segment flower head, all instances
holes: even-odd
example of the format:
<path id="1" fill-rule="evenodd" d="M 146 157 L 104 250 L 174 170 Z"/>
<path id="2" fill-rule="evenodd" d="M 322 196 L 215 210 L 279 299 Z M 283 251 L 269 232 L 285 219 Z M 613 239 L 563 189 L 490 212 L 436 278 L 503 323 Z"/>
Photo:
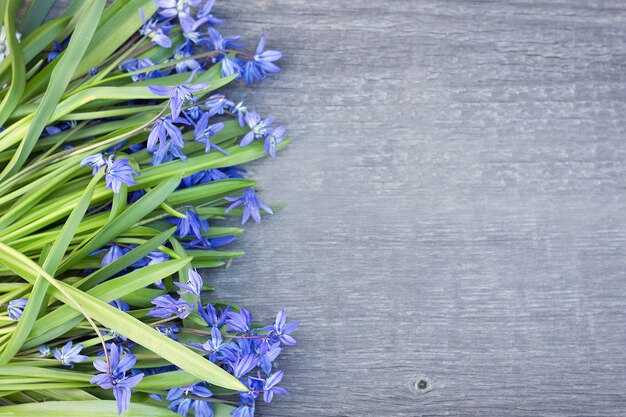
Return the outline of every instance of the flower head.
<path id="1" fill-rule="evenodd" d="M 158 22 L 152 18 L 150 21 L 146 21 L 144 13 L 142 8 L 139 8 L 139 12 L 141 16 L 143 22 L 143 26 L 140 30 L 140 34 L 148 37 L 154 43 L 165 48 L 170 48 L 172 45 L 172 40 L 167 36 L 167 32 L 174 26 L 163 25 L 159 26 Z"/>
<path id="2" fill-rule="evenodd" d="M 39 347 L 39 356 L 42 357 L 48 357 L 51 355 L 51 351 L 50 347 L 46 345 L 43 345 Z"/>
<path id="3" fill-rule="evenodd" d="M 299 322 L 286 323 L 286 315 L 284 310 L 280 310 L 277 315 L 274 324 L 263 329 L 270 330 L 270 336 L 277 338 L 284 344 L 288 346 L 296 345 L 296 340 L 289 334 L 293 333 L 299 325 Z"/>
<path id="4" fill-rule="evenodd" d="M 181 290 L 177 293 L 181 295 L 186 294 L 191 294 L 199 298 L 202 289 L 203 281 L 201 275 L 194 269 L 189 269 L 189 278 L 187 283 L 183 284 L 176 282 L 173 283 L 181 289 Z"/>
<path id="5" fill-rule="evenodd" d="M 74 346 L 72 341 L 68 341 L 62 348 L 60 351 L 58 348 L 54 348 L 54 357 L 58 360 L 64 365 L 73 367 L 73 364 L 83 362 L 89 359 L 89 356 L 81 355 L 80 352 L 84 346 L 81 344 Z"/>
<path id="6" fill-rule="evenodd" d="M 12 320 L 18 320 L 22 315 L 24 309 L 28 301 L 28 298 L 20 298 L 13 300 L 9 301 L 7 308 L 7 312 L 9 316 Z"/>
<path id="7" fill-rule="evenodd" d="M 208 121 L 210 117 L 209 113 L 204 113 L 199 120 L 195 127 L 194 134 L 194 140 L 201 143 L 205 143 L 205 151 L 208 153 L 213 148 L 224 154 L 228 156 L 228 152 L 227 152 L 217 145 L 211 142 L 210 139 L 212 137 L 223 129 L 224 125 L 223 123 L 216 123 L 208 126 Z"/>
<path id="8" fill-rule="evenodd" d="M 270 133 L 270 126 L 273 122 L 274 118 L 271 116 L 265 119 L 261 119 L 261 117 L 254 110 L 245 114 L 245 121 L 248 126 L 250 130 L 241 140 L 240 146 L 247 146 L 255 139 L 263 138 Z"/>
<path id="9" fill-rule="evenodd" d="M 159 296 L 152 300 L 152 304 L 156 306 L 146 314 L 147 316 L 163 318 L 168 318 L 176 314 L 179 318 L 183 319 L 189 316 L 193 310 L 192 305 L 181 299 L 177 300 L 167 294 Z"/>
<path id="10" fill-rule="evenodd" d="M 177 218 L 176 220 L 178 236 L 182 238 L 192 234 L 198 239 L 203 239 L 203 232 L 208 233 L 209 229 L 208 221 L 199 217 L 197 213 L 193 210 L 187 210 L 182 213 L 187 217 L 183 218 Z"/>
<path id="11" fill-rule="evenodd" d="M 262 34 L 254 56 L 245 63 L 243 70 L 243 76 L 248 84 L 252 84 L 255 78 L 260 81 L 264 79 L 268 73 L 275 73 L 280 72 L 280 68 L 273 63 L 281 58 L 282 58 L 282 53 L 274 50 L 265 50 L 265 43 L 266 39 L 265 34 Z"/>
<path id="12" fill-rule="evenodd" d="M 233 203 L 227 208 L 226 213 L 242 204 L 243 204 L 244 208 L 242 220 L 242 224 L 246 223 L 250 216 L 259 224 L 261 220 L 260 209 L 262 209 L 269 214 L 273 214 L 273 212 L 269 206 L 259 199 L 255 191 L 251 188 L 245 190 L 241 196 L 233 198 L 234 197 L 225 197 L 225 199 Z"/>
<path id="13" fill-rule="evenodd" d="M 207 398 L 213 395 L 211 391 L 203 385 L 205 383 L 197 383 L 199 384 L 170 389 L 165 399 L 171 403 L 166 407 L 181 415 L 186 416 L 190 408 L 194 408 L 194 413 L 196 417 L 213 417 L 213 411 L 209 402 L 201 400 L 203 398 Z"/>
<path id="14" fill-rule="evenodd" d="M 252 316 L 248 310 L 244 308 L 241 308 L 239 313 L 235 312 L 227 312 L 227 318 L 226 323 L 229 327 L 229 331 L 247 333 L 250 331 L 252 319 Z"/>
<path id="15" fill-rule="evenodd" d="M 129 407 L 130 403 L 131 389 L 141 381 L 144 375 L 143 373 L 127 375 L 127 372 L 136 364 L 136 357 L 132 354 L 128 352 L 124 352 L 122 347 L 118 347 L 115 343 L 110 343 L 109 364 L 101 359 L 96 359 L 93 364 L 98 371 L 102 372 L 92 378 L 90 382 L 98 385 L 104 389 L 113 389 L 113 393 L 117 403 L 118 414 L 120 414 Z"/>
<path id="16" fill-rule="evenodd" d="M 170 87 L 160 86 L 148 86 L 149 90 L 153 93 L 160 96 L 170 96 L 170 108 L 174 119 L 178 118 L 181 112 L 184 102 L 189 100 L 193 97 L 193 93 L 206 89 L 211 85 L 203 83 L 192 85 L 188 84 L 193 78 L 196 71 L 193 71 L 186 81 L 178 85 Z"/>
<path id="17" fill-rule="evenodd" d="M 281 125 L 271 130 L 270 134 L 266 136 L 264 144 L 264 153 L 269 154 L 272 158 L 276 158 L 276 152 L 278 143 L 279 145 L 283 141 L 286 130 L 284 126 Z"/>
<path id="18" fill-rule="evenodd" d="M 85 158 L 81 161 L 80 166 L 87 166 L 92 168 L 92 175 L 95 175 L 99 169 L 106 165 L 106 160 L 102 154 L 98 152 L 98 154 L 91 155 Z"/>
<path id="19" fill-rule="evenodd" d="M 282 371 L 278 371 L 267 378 L 264 383 L 263 389 L 264 393 L 263 398 L 266 403 L 270 403 L 273 399 L 273 395 L 281 395 L 288 394 L 288 391 L 283 388 L 276 386 L 282 379 L 284 372 Z"/>
<path id="20" fill-rule="evenodd" d="M 122 184 L 129 185 L 133 185 L 137 184 L 132 175 L 139 175 L 130 165 L 128 159 L 124 158 L 113 160 L 113 155 L 110 155 L 107 161 L 107 170 L 105 176 L 106 188 L 112 189 L 115 194 L 119 194 L 120 190 Z"/>

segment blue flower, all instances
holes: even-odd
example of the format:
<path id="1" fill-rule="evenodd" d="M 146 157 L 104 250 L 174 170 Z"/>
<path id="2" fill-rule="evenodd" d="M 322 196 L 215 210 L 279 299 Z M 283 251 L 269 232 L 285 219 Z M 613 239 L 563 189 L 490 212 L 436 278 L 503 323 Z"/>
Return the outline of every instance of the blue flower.
<path id="1" fill-rule="evenodd" d="M 231 348 L 236 345 L 230 342 L 224 343 L 220 330 L 216 327 L 212 327 L 211 332 L 212 337 L 205 342 L 202 347 L 205 351 L 210 352 L 214 355 L 218 353 L 222 350 Z M 215 356 L 210 360 L 215 361 Z"/>
<path id="2" fill-rule="evenodd" d="M 178 236 L 181 238 L 185 237 L 188 235 L 192 234 L 198 239 L 203 239 L 203 232 L 208 233 L 209 229 L 208 221 L 200 218 L 195 211 L 191 210 L 187 210 L 182 213 L 186 216 L 184 219 L 178 218 L 176 219 Z"/>
<path id="3" fill-rule="evenodd" d="M 296 345 L 296 341 L 290 334 L 294 332 L 297 328 L 299 326 L 299 322 L 286 323 L 286 315 L 284 310 L 280 310 L 277 315 L 274 324 L 263 329 L 270 330 L 269 335 L 277 338 L 284 344 L 288 346 Z"/>
<path id="4" fill-rule="evenodd" d="M 263 120 L 255 111 L 251 111 L 253 112 L 248 112 L 245 116 L 245 121 L 248 126 L 251 130 L 242 138 L 240 145 L 243 147 L 249 145 L 253 140 L 265 137 L 270 131 L 270 126 L 273 122 L 274 118 L 271 116 Z"/>
<path id="5" fill-rule="evenodd" d="M 280 68 L 273 63 L 273 62 L 282 58 L 282 52 L 271 50 L 264 51 L 266 38 L 264 33 L 262 35 L 254 55 L 251 60 L 247 61 L 244 66 L 243 73 L 244 78 L 248 84 L 253 84 L 254 79 L 263 80 L 268 73 L 275 73 L 280 72 Z"/>
<path id="6" fill-rule="evenodd" d="M 153 19 L 147 22 L 144 15 L 143 9 L 139 7 L 139 11 L 143 23 L 143 27 L 138 31 L 143 35 L 149 38 L 154 43 L 165 48 L 169 48 L 173 45 L 167 34 L 167 32 L 174 26 L 163 25 L 159 27 L 157 21 Z"/>
<path id="7" fill-rule="evenodd" d="M 177 158 L 183 161 L 186 161 L 186 156 L 183 152 L 181 148 L 177 145 L 173 139 L 168 139 L 163 146 L 160 146 L 153 155 L 152 162 L 153 166 L 159 165 L 163 163 L 171 161 Z"/>
<path id="8" fill-rule="evenodd" d="M 242 378 L 254 369 L 258 365 L 259 361 L 255 355 L 251 353 L 246 353 L 240 354 L 238 353 L 236 358 L 233 362 L 229 361 L 229 364 L 232 368 L 232 373 L 236 378 Z"/>
<path id="9" fill-rule="evenodd" d="M 130 165 L 128 159 L 124 158 L 113 160 L 113 155 L 110 155 L 107 164 L 107 171 L 105 175 L 106 188 L 112 189 L 115 194 L 119 194 L 120 190 L 122 184 L 129 185 L 134 185 L 138 183 L 133 179 L 133 175 L 139 175 Z"/>
<path id="10" fill-rule="evenodd" d="M 247 108 L 244 106 L 243 102 L 240 102 L 231 108 L 231 112 L 236 116 L 241 127 L 244 127 L 245 123 L 245 117 L 248 112 Z"/>
<path id="11" fill-rule="evenodd" d="M 284 372 L 282 371 L 278 371 L 270 376 L 266 379 L 263 387 L 264 393 L 263 398 L 265 402 L 269 404 L 272 400 L 274 395 L 281 395 L 288 394 L 288 391 L 283 388 L 276 386 L 282 379 Z"/>
<path id="12" fill-rule="evenodd" d="M 189 316 L 193 310 L 190 304 L 181 299 L 177 300 L 168 294 L 157 297 L 150 302 L 156 306 L 146 314 L 147 316 L 163 318 L 168 318 L 176 314 L 179 318 L 184 319 Z"/>
<path id="13" fill-rule="evenodd" d="M 192 58 L 188 59 L 184 59 L 192 56 L 193 54 L 190 48 L 190 42 L 185 42 L 182 46 L 176 49 L 174 56 L 174 60 L 183 60 L 180 62 L 176 63 L 175 67 L 177 73 L 181 73 L 191 71 L 195 71 L 201 69 L 201 66 L 199 62 Z"/>
<path id="14" fill-rule="evenodd" d="M 182 291 L 178 291 L 179 295 L 187 294 L 191 294 L 199 298 L 203 285 L 203 281 L 201 275 L 194 269 L 189 269 L 189 278 L 187 284 L 182 284 L 174 281 L 174 285 L 178 286 Z"/>
<path id="15" fill-rule="evenodd" d="M 130 370 L 136 363 L 136 357 L 132 354 L 127 352 L 122 357 L 123 349 L 112 342 L 110 346 L 110 356 L 109 354 L 110 367 L 103 359 L 96 359 L 93 364 L 96 369 L 102 373 L 93 377 L 90 382 L 98 385 L 104 389 L 113 389 L 113 393 L 117 403 L 118 414 L 120 414 L 129 407 L 130 403 L 131 389 L 141 381 L 144 375 L 143 373 L 132 375 L 127 375 L 126 372 Z"/>
<path id="16" fill-rule="evenodd" d="M 155 327 L 155 329 L 159 331 L 159 332 L 172 339 L 178 341 L 178 339 L 176 335 L 180 330 L 180 329 L 177 325 L 173 324 L 168 324 L 170 325 L 160 325 Z"/>
<path id="17" fill-rule="evenodd" d="M 85 158 L 81 161 L 80 166 L 87 166 L 92 168 L 92 175 L 95 175 L 99 169 L 106 165 L 106 161 L 102 154 L 98 152 L 98 154 L 91 155 Z"/>
<path id="18" fill-rule="evenodd" d="M 216 17 L 211 13 L 213 7 L 215 3 L 215 0 L 208 0 L 204 5 L 198 12 L 198 18 L 204 19 L 208 23 L 212 25 L 219 24 L 223 23 L 223 20 Z"/>
<path id="19" fill-rule="evenodd" d="M 130 310 L 130 305 L 125 302 L 121 300 L 117 299 L 116 299 L 111 302 L 107 303 L 110 305 L 116 308 L 121 311 L 126 312 Z"/>
<path id="20" fill-rule="evenodd" d="M 228 313 L 230 312 L 230 305 L 223 310 L 220 309 L 219 317 L 216 309 L 211 303 L 207 303 L 205 310 L 199 302 L 198 304 L 198 313 L 201 318 L 206 322 L 208 326 L 215 327 L 219 328 L 225 324 L 228 317 Z"/>
<path id="21" fill-rule="evenodd" d="M 223 114 L 226 109 L 234 106 L 234 103 L 221 94 L 216 94 L 211 96 L 206 100 L 205 105 L 209 110 L 209 118 L 216 114 Z"/>
<path id="22" fill-rule="evenodd" d="M 209 27 L 209 37 L 215 51 L 224 51 L 221 55 L 215 58 L 214 62 L 222 61 L 222 76 L 225 77 L 240 73 L 242 70 L 239 58 L 229 56 L 225 51 L 231 48 L 239 48 L 242 46 L 235 42 L 241 38 L 239 36 L 227 37 L 223 37 L 216 29 Z"/>
<path id="23" fill-rule="evenodd" d="M 54 350 L 54 357 L 58 360 L 64 365 L 73 367 L 73 363 L 78 363 L 83 362 L 89 359 L 89 356 L 81 355 L 80 352 L 84 346 L 81 344 L 74 346 L 72 341 L 68 341 L 62 348 L 60 351 L 57 347 Z"/>
<path id="24" fill-rule="evenodd" d="M 229 331 L 235 332 L 249 333 L 251 326 L 252 317 L 249 311 L 245 308 L 241 308 L 239 313 L 235 312 L 228 312 L 227 315 L 226 325 L 229 327 Z"/>
<path id="25" fill-rule="evenodd" d="M 55 40 L 53 41 L 54 47 L 54 49 L 50 52 L 48 53 L 47 57 L 47 61 L 48 63 L 54 60 L 55 59 L 63 52 L 66 41 L 63 42 L 63 44 L 60 43 Z"/>
<path id="26" fill-rule="evenodd" d="M 241 395 L 241 399 L 242 405 L 236 408 L 232 413 L 232 417 L 254 417 L 255 409 L 255 402 L 254 398 L 248 395 Z"/>
<path id="27" fill-rule="evenodd" d="M 48 357 L 51 355 L 51 351 L 50 347 L 46 345 L 43 345 L 39 347 L 39 356 L 42 357 Z"/>
<path id="28" fill-rule="evenodd" d="M 211 85 L 203 83 L 192 85 L 188 84 L 193 78 L 195 74 L 194 70 L 187 80 L 181 84 L 172 87 L 158 86 L 148 86 L 149 90 L 153 93 L 160 96 L 170 96 L 170 107 L 173 119 L 177 119 L 179 116 L 184 102 L 189 100 L 193 97 L 193 93 L 206 89 Z"/>
<path id="29" fill-rule="evenodd" d="M 264 144 L 264 153 L 269 154 L 272 158 L 276 158 L 276 151 L 277 145 L 281 143 L 284 137 L 286 131 L 285 127 L 281 125 L 275 128 L 266 136 Z"/>
<path id="30" fill-rule="evenodd" d="M 120 66 L 120 70 L 127 72 L 134 72 L 155 66 L 156 65 L 153 61 L 148 58 L 140 58 L 138 59 L 134 58 L 124 62 Z M 156 68 L 155 70 L 143 72 L 131 75 L 131 78 L 133 82 L 158 78 L 164 75 L 162 71 Z"/>
<path id="31" fill-rule="evenodd" d="M 28 298 L 20 298 L 13 300 L 9 301 L 7 308 L 7 312 L 9 317 L 13 320 L 18 320 L 22 315 L 25 307 L 28 301 Z"/>
<path id="32" fill-rule="evenodd" d="M 268 376 L 271 371 L 272 364 L 278 356 L 282 353 L 283 347 L 280 346 L 280 342 L 278 342 L 273 344 L 263 343 L 260 348 L 260 362 L 259 366 Z"/>
<path id="33" fill-rule="evenodd" d="M 157 120 L 152 127 L 148 136 L 147 145 L 148 152 L 154 152 L 157 148 L 157 140 L 159 145 L 158 147 L 161 148 L 165 146 L 167 138 L 170 137 L 175 144 L 179 147 L 184 147 L 184 143 L 182 133 L 179 128 L 174 123 L 190 124 L 187 120 L 181 117 L 173 118 L 168 116 L 162 117 Z"/>
<path id="34" fill-rule="evenodd" d="M 213 411 L 209 402 L 196 398 L 207 398 L 213 395 L 211 391 L 203 385 L 205 383 L 197 383 L 199 384 L 170 389 L 165 399 L 172 402 L 166 407 L 181 415 L 186 416 L 190 408 L 194 407 L 194 413 L 195 417 L 213 417 Z M 190 394 L 194 397 L 189 396 Z"/>
<path id="35" fill-rule="evenodd" d="M 227 213 L 231 210 L 237 207 L 243 203 L 244 209 L 242 219 L 242 224 L 246 223 L 250 216 L 259 224 L 261 220 L 260 209 L 261 209 L 270 214 L 274 214 L 270 207 L 260 200 L 253 189 L 250 188 L 245 190 L 241 196 L 235 198 L 229 197 L 225 197 L 226 200 L 233 203 L 226 209 L 225 213 Z"/>
<path id="36" fill-rule="evenodd" d="M 204 113 L 198 122 L 195 127 L 194 134 L 194 140 L 201 143 L 205 143 L 205 152 L 210 152 L 211 148 L 213 148 L 224 154 L 228 156 L 230 154 L 217 145 L 212 143 L 209 139 L 212 137 L 223 129 L 224 125 L 223 123 L 216 123 L 208 126 L 208 121 L 210 117 L 208 113 Z"/>
<path id="37" fill-rule="evenodd" d="M 213 49 L 217 51 L 223 51 L 227 49 L 232 49 L 241 48 L 240 44 L 236 43 L 240 38 L 240 36 L 224 37 L 218 31 L 211 27 L 208 30 L 210 39 L 213 45 Z"/>
<path id="38" fill-rule="evenodd" d="M 154 0 L 155 3 L 159 8 L 157 13 L 166 18 L 172 18 L 172 17 L 189 15 L 191 12 L 191 7 L 195 7 L 199 6 L 202 2 L 202 0 Z"/>
<path id="39" fill-rule="evenodd" d="M 125 250 L 120 247 L 117 245 L 113 244 L 104 256 L 102 260 L 102 267 L 104 267 L 108 265 L 122 257 L 125 253 Z"/>

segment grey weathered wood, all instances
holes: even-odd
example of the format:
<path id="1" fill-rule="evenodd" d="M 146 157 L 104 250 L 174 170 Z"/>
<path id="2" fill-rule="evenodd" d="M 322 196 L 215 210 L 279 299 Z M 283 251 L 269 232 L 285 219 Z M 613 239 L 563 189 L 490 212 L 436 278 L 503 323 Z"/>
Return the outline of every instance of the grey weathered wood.
<path id="1" fill-rule="evenodd" d="M 265 160 L 251 168 L 262 179 L 267 201 L 288 201 L 285 211 L 250 229 L 239 243 L 249 254 L 222 272 L 206 274 L 220 298 L 242 303 L 267 321 L 278 308 L 286 307 L 290 319 L 302 321 L 297 345 L 280 360 L 291 395 L 259 410 L 262 416 L 415 416 L 419 415 L 526 416 L 626 416 L 626 295 L 624 246 L 626 238 L 626 146 L 624 142 L 626 103 L 626 3 L 620 0 L 488 1 L 255 0 L 217 3 L 216 14 L 227 19 L 225 34 L 243 34 L 246 41 L 266 29 L 270 46 L 284 51 L 283 73 L 258 87 L 232 89 L 232 98 L 244 98 L 264 114 L 274 113 L 298 140 L 275 161 Z"/>

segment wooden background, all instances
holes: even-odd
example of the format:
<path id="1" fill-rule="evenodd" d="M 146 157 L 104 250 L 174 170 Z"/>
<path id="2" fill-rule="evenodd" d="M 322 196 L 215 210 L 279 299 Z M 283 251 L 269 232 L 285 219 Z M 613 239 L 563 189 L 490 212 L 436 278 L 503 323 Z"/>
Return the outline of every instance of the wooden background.
<path id="1" fill-rule="evenodd" d="M 573 0 L 545 1 L 337 0 L 217 1 L 216 14 L 227 19 L 222 32 L 241 35 L 252 46 L 259 32 L 267 31 L 269 46 L 284 51 L 283 73 L 252 89 L 234 88 L 232 97 L 249 99 L 261 113 L 277 115 L 297 140 L 277 161 L 265 160 L 254 166 L 268 201 L 288 201 L 287 209 L 258 227 L 251 227 L 240 243 L 249 254 L 224 272 L 206 276 L 219 289 L 218 296 L 250 307 L 260 318 L 269 319 L 280 306 L 303 325 L 297 334 L 299 345 L 280 361 L 290 395 L 261 410 L 260 416 L 537 416 L 626 416 L 626 140 L 626 1 Z"/>
<path id="2" fill-rule="evenodd" d="M 268 31 L 268 46 L 284 51 L 283 73 L 257 87 L 232 89 L 232 99 L 245 99 L 264 115 L 273 114 L 287 125 L 296 142 L 275 161 L 265 160 L 250 168 L 263 180 L 264 198 L 271 202 L 288 201 L 288 207 L 259 226 L 252 226 L 238 244 L 249 253 L 227 270 L 205 275 L 218 289 L 217 297 L 246 305 L 261 319 L 269 320 L 281 306 L 302 325 L 296 336 L 300 344 L 279 360 L 290 395 L 259 411 L 260 416 L 598 416 L 626 416 L 626 262 L 625 123 L 626 103 L 626 3 L 622 0 L 502 0 L 498 1 L 424 0 L 248 0 L 219 1 L 214 12 L 228 21 L 221 29 L 225 34 L 241 34 L 251 48 L 262 30 Z"/>

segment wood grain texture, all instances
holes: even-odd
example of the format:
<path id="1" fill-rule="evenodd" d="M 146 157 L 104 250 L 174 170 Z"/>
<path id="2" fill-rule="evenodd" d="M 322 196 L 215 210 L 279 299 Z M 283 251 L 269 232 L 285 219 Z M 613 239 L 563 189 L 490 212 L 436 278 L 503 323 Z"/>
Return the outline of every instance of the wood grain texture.
<path id="1" fill-rule="evenodd" d="M 232 99 L 245 99 L 263 114 L 275 114 L 297 139 L 276 161 L 265 160 L 250 167 L 262 180 L 265 200 L 290 204 L 281 213 L 250 229 L 237 245 L 249 253 L 226 270 L 205 274 L 218 289 L 217 297 L 246 305 L 263 320 L 270 320 L 280 306 L 303 325 L 297 333 L 299 344 L 278 361 L 286 373 L 284 385 L 292 394 L 259 411 L 260 416 L 626 416 L 626 213 L 626 121 L 626 4 L 623 0 L 486 1 L 255 0 L 218 3 L 214 12 L 227 20 L 222 32 L 242 35 L 251 48 L 260 31 L 267 30 L 269 47 L 284 51 L 283 73 L 256 87 L 232 89 Z"/>

